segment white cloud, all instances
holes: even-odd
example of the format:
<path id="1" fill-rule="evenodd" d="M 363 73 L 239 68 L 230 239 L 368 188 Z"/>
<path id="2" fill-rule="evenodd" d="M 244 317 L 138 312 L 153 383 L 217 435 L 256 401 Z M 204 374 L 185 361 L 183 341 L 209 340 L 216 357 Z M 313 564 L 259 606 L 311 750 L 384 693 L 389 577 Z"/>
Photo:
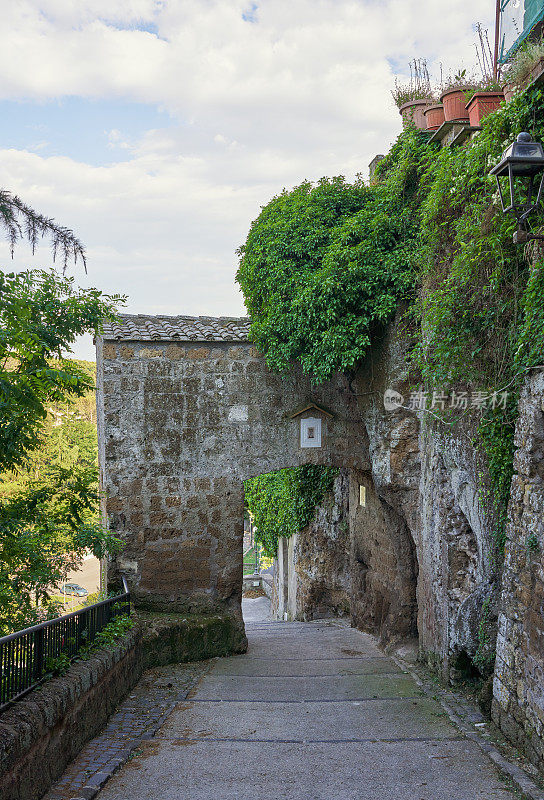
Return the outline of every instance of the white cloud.
<path id="1" fill-rule="evenodd" d="M 0 99 L 45 100 L 71 95 L 92 98 L 118 98 L 154 104 L 169 111 L 180 123 L 177 127 L 148 132 L 137 142 L 115 128 L 105 133 L 111 147 L 130 153 L 130 160 L 101 167 L 20 150 L 0 150 L 3 184 L 43 211 L 75 229 L 88 246 L 90 272 L 87 282 L 130 294 L 132 310 L 169 313 L 241 313 L 242 305 L 233 280 L 236 267 L 235 249 L 244 239 L 250 221 L 273 194 L 304 179 L 363 171 L 376 152 L 385 152 L 400 128 L 398 112 L 392 104 L 393 64 L 405 69 L 411 57 L 426 57 L 436 75 L 441 61 L 446 72 L 474 63 L 472 24 L 479 20 L 488 24 L 492 8 L 488 0 L 475 0 L 471 4 L 432 0 L 264 0 L 256 5 L 245 0 L 69 0 L 5 0 L 0 35 Z M 24 264 L 28 254 L 22 249 L 15 264 Z M 0 244 L 0 256 L 7 256 L 7 248 Z"/>

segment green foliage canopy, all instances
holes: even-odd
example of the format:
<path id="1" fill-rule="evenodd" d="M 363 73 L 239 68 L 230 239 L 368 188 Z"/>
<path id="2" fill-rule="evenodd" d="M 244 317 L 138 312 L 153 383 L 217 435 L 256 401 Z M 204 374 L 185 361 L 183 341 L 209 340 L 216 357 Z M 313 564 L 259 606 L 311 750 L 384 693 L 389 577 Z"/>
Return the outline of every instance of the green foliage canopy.
<path id="1" fill-rule="evenodd" d="M 343 177 L 320 180 L 315 186 L 307 182 L 274 198 L 252 224 L 246 242 L 239 250 L 240 263 L 237 275 L 252 322 L 252 337 L 273 370 L 284 371 L 296 360 L 319 382 L 328 379 L 334 371 L 348 372 L 354 368 L 367 352 L 373 336 L 391 319 L 400 301 L 413 295 L 416 278 L 414 255 L 418 231 L 419 179 L 429 155 L 427 137 L 411 128 L 388 160 L 396 165 L 379 185 L 368 187 L 359 179 L 350 185 Z"/>
<path id="2" fill-rule="evenodd" d="M 78 289 L 71 278 L 62 277 L 51 271 L 29 271 L 17 274 L 0 273 L 0 469 L 2 476 L 0 487 L 0 632 L 5 633 L 57 612 L 51 596 L 55 588 L 80 561 L 88 549 L 99 557 L 119 546 L 117 539 L 102 528 L 97 519 L 98 481 L 96 432 L 94 423 L 72 405 L 75 399 L 85 408 L 94 389 L 93 375 L 88 366 L 65 357 L 78 335 L 99 331 L 103 319 L 114 316 L 116 304 L 123 298 L 104 295 L 96 289 Z M 55 413 L 65 424 L 55 424 Z"/>
<path id="3" fill-rule="evenodd" d="M 55 615 L 57 608 L 51 597 L 53 590 L 65 579 L 68 572 L 78 567 L 85 552 L 90 551 L 99 558 L 118 549 L 119 543 L 115 537 L 103 530 L 97 519 L 98 487 L 96 467 L 87 467 L 77 464 L 70 468 L 52 465 L 43 470 L 37 479 L 32 479 L 0 504 L 0 633 L 4 634 L 28 625 L 45 616 Z"/>
<path id="4" fill-rule="evenodd" d="M 93 386 L 92 378 L 74 362 L 63 357 L 80 334 L 98 331 L 103 319 L 113 316 L 115 304 L 123 299 L 118 296 L 108 296 L 95 289 L 77 289 L 72 278 L 60 277 L 52 271 L 48 272 L 35 270 L 14 274 L 0 273 L 0 472 L 22 465 L 28 457 L 28 453 L 37 446 L 47 413 L 47 404 L 82 396 Z"/>

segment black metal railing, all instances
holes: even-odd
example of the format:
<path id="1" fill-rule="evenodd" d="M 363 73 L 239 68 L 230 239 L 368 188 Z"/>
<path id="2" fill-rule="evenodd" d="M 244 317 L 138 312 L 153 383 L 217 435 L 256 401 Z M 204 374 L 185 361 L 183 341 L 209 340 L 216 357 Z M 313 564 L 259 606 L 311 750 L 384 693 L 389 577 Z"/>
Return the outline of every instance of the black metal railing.
<path id="1" fill-rule="evenodd" d="M 0 638 L 0 712 L 13 701 L 20 698 L 37 685 L 58 665 L 58 659 L 64 657 L 68 659 L 74 658 L 82 647 L 91 643 L 107 624 L 118 616 L 130 614 L 130 595 L 125 579 L 123 578 L 124 593 L 102 601 L 60 617 Z"/>

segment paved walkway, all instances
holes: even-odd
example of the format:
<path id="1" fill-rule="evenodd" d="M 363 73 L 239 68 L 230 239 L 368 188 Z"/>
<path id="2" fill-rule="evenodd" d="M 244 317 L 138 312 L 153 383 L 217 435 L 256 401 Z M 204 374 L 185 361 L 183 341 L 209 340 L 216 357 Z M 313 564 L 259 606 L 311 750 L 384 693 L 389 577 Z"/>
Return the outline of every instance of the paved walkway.
<path id="1" fill-rule="evenodd" d="M 176 706 L 153 739 L 141 743 L 137 755 L 121 768 L 99 793 L 99 800 L 311 800 L 507 800 L 520 796 L 510 790 L 475 742 L 462 736 L 436 701 L 422 693 L 415 681 L 377 648 L 372 638 L 336 622 L 302 623 L 253 622 L 247 625 L 250 646 L 247 655 L 215 660 L 186 699 Z"/>
<path id="2" fill-rule="evenodd" d="M 256 622 L 271 621 L 271 606 L 269 598 L 265 596 L 264 597 L 252 598 L 242 598 L 242 611 L 245 624 Z"/>
<path id="3" fill-rule="evenodd" d="M 208 662 L 198 662 L 191 664 L 168 665 L 147 671 L 134 689 L 110 718 L 107 725 L 100 735 L 89 741 L 67 768 L 62 776 L 45 796 L 44 800 L 91 800 L 97 792 L 99 786 L 147 740 L 152 738 L 161 725 L 178 703 L 186 698 L 188 693 L 208 668 Z"/>

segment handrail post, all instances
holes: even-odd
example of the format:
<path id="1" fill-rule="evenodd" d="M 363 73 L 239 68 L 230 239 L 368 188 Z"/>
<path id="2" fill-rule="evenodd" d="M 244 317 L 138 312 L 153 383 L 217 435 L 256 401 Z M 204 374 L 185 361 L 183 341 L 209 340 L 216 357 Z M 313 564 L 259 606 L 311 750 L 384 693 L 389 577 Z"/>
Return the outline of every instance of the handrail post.
<path id="1" fill-rule="evenodd" d="M 44 628 L 38 628 L 34 634 L 34 662 L 33 677 L 35 682 L 41 679 L 44 669 L 44 632 L 45 634 Z"/>

